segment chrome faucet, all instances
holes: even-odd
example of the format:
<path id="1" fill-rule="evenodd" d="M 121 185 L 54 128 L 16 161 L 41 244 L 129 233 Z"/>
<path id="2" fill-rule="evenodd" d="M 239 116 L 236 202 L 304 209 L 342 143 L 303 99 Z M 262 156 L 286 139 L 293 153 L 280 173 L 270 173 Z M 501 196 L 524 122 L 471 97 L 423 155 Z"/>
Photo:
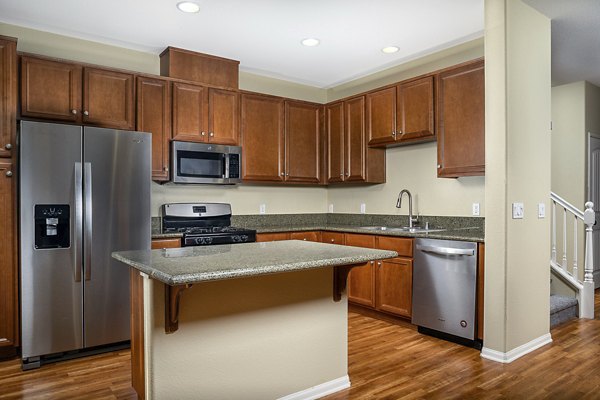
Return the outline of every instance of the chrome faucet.
<path id="1" fill-rule="evenodd" d="M 418 221 L 418 217 L 413 217 L 412 208 L 412 196 L 409 190 L 405 189 L 404 189 L 399 193 L 398 197 L 396 207 L 401 209 L 402 197 L 405 192 L 408 196 L 409 204 L 409 228 L 413 228 L 413 222 L 415 225 Z"/>

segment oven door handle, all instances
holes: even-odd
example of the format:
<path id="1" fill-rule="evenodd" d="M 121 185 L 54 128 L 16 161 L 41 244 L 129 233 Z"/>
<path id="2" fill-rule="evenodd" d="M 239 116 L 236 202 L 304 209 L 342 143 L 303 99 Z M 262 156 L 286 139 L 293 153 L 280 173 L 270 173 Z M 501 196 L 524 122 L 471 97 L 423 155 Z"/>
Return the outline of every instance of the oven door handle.
<path id="1" fill-rule="evenodd" d="M 475 256 L 475 249 L 463 249 L 444 247 L 433 246 L 421 245 L 416 245 L 416 249 L 421 251 L 433 253 L 441 255 L 452 255 L 471 256 Z"/>

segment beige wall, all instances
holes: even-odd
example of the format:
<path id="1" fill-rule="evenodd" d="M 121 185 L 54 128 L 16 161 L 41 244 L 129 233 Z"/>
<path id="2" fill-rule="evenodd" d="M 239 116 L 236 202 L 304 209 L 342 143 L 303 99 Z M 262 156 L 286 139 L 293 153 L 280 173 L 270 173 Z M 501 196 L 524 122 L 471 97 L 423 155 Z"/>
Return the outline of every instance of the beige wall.
<path id="1" fill-rule="evenodd" d="M 364 186 L 331 186 L 327 192 L 328 196 L 327 204 L 333 204 L 334 212 L 345 213 L 360 213 L 360 203 L 365 203 L 367 213 L 408 215 L 408 202 L 404 202 L 401 210 L 395 207 L 398 194 L 403 189 L 407 189 L 413 194 L 413 214 L 453 216 L 472 216 L 472 202 L 480 203 L 481 215 L 485 215 L 484 198 L 485 177 L 468 177 L 456 179 L 449 179 L 437 178 L 437 147 L 435 142 L 388 149 L 386 156 L 386 166 L 387 184 Z"/>
<path id="2" fill-rule="evenodd" d="M 147 398 L 162 399 L 275 399 L 347 376 L 347 302 L 345 294 L 338 303 L 332 300 L 332 268 L 312 270 L 202 283 L 185 291 L 181 297 L 179 330 L 167 335 L 164 331 L 164 285 L 154 280 L 145 280 L 144 290 L 149 293 L 145 307 L 146 322 L 148 327 L 146 349 L 149 369 Z"/>
<path id="3" fill-rule="evenodd" d="M 152 185 L 152 215 L 157 217 L 160 204 L 167 202 L 198 201 L 221 201 L 231 203 L 236 214 L 257 214 L 260 204 L 266 204 L 266 213 L 309 213 L 326 212 L 328 203 L 334 203 L 334 212 L 347 212 L 358 213 L 361 201 L 366 203 L 368 213 L 394 213 L 407 214 L 407 209 L 397 210 L 394 205 L 397 194 L 403 188 L 407 188 L 415 194 L 417 212 L 430 215 L 451 215 L 470 216 L 472 202 L 479 202 L 484 216 L 484 178 L 437 179 L 435 175 L 436 157 L 436 143 L 389 149 L 387 153 L 387 184 L 373 186 L 335 187 L 329 189 L 318 187 L 250 185 L 239 185 L 235 187 Z M 322 89 L 252 74 L 240 71 L 240 88 L 243 89 L 322 103 L 483 56 L 483 43 L 481 38 L 460 45 L 334 88 Z M 17 37 L 19 51 L 156 74 L 160 71 L 158 55 L 39 31 L 7 24 L 0 23 L 0 34 Z"/>
<path id="4" fill-rule="evenodd" d="M 550 20 L 519 0 L 485 0 L 486 112 L 486 252 L 484 344 L 486 348 L 503 354 L 549 333 L 549 297 L 550 218 L 537 219 L 537 203 L 544 202 L 549 210 L 551 140 L 550 136 L 551 104 L 550 51 Z M 511 206 L 512 202 L 523 202 L 525 206 L 525 219 L 516 220 L 511 219 Z"/>

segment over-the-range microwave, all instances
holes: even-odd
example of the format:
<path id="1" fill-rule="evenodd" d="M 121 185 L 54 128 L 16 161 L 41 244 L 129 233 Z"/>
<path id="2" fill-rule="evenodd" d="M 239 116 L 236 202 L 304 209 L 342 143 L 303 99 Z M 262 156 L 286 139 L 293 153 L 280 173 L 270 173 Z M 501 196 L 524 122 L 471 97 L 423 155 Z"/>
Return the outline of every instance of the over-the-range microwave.
<path id="1" fill-rule="evenodd" d="M 241 182 L 241 147 L 177 141 L 172 141 L 171 146 L 171 159 L 172 183 L 198 184 L 233 184 Z"/>

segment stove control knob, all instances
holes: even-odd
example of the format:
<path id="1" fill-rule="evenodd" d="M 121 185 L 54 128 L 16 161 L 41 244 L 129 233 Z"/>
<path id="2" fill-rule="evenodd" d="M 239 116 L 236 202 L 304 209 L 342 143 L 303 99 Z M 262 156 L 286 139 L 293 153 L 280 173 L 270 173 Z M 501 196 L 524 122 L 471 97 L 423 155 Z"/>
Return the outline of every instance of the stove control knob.
<path id="1" fill-rule="evenodd" d="M 209 238 L 204 238 L 206 239 L 205 243 L 207 244 L 211 244 L 213 240 L 212 238 L 208 237 Z"/>
<path id="2" fill-rule="evenodd" d="M 240 242 L 240 237 L 238 235 L 234 235 L 233 237 L 232 235 L 232 241 L 235 243 Z"/>
<path id="3" fill-rule="evenodd" d="M 243 242 L 247 242 L 248 240 L 248 236 L 246 235 L 242 235 L 241 238 Z"/>
<path id="4" fill-rule="evenodd" d="M 202 242 L 202 238 L 196 238 L 195 241 L 196 244 L 199 245 L 203 244 Z"/>

